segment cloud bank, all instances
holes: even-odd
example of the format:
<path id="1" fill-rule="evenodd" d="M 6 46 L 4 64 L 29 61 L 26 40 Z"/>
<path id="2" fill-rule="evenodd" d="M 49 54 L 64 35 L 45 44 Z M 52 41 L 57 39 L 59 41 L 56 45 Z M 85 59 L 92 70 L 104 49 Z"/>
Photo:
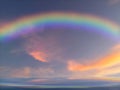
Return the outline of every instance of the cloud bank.
<path id="1" fill-rule="evenodd" d="M 68 63 L 68 70 L 74 73 L 75 72 L 83 73 L 85 72 L 91 72 L 92 70 L 92 73 L 89 73 L 88 76 L 91 74 L 92 74 L 92 77 L 95 77 L 100 78 L 105 77 L 110 79 L 110 77 L 113 78 L 117 77 L 114 75 L 119 75 L 120 73 L 120 44 L 118 44 L 116 45 L 112 48 L 111 49 L 110 53 L 105 55 L 104 57 L 100 59 L 95 62 L 91 62 L 88 64 L 84 64 L 84 65 L 80 63 L 75 61 L 76 60 L 69 60 Z M 73 77 L 75 78 L 74 74 L 72 77 Z M 77 76 L 75 77 L 77 78 L 79 77 Z"/>

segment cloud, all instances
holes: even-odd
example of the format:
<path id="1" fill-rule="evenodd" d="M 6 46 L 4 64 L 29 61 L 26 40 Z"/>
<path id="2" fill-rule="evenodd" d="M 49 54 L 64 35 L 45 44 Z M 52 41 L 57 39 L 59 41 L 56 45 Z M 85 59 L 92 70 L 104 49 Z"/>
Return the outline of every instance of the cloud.
<path id="1" fill-rule="evenodd" d="M 33 79 L 27 82 L 36 83 L 40 83 L 47 82 L 49 80 L 47 79 Z"/>
<path id="2" fill-rule="evenodd" d="M 43 62 L 47 62 L 46 57 L 47 57 L 45 53 L 38 51 L 32 51 L 34 52 L 29 52 L 29 56 L 30 55 L 35 58 L 35 59 L 40 61 Z"/>
<path id="3" fill-rule="evenodd" d="M 113 52 L 107 55 L 94 64 L 93 67 L 100 69 L 101 68 L 105 68 L 113 66 L 119 63 L 120 63 L 120 51 L 115 51 L 117 52 Z"/>
<path id="4" fill-rule="evenodd" d="M 70 60 L 67 62 L 68 66 L 67 65 L 68 70 L 72 72 L 71 76 L 68 78 L 77 79 L 75 78 L 79 79 L 78 78 L 80 79 L 84 77 L 85 78 L 92 78 L 105 79 L 106 77 L 106 80 L 114 80 L 112 79 L 113 77 L 115 81 L 116 79 L 114 78 L 118 78 L 114 75 L 120 74 L 120 65 L 119 67 L 120 63 L 120 44 L 118 44 L 113 47 L 112 48 L 110 53 L 105 55 L 104 57 L 100 59 L 95 62 L 91 62 L 90 64 L 90 62 L 86 64 L 82 64 L 74 60 Z"/>
<path id="5" fill-rule="evenodd" d="M 46 56 L 47 56 L 43 49 L 44 47 L 43 43 L 39 37 L 35 35 L 29 37 L 25 40 L 28 42 L 25 42 L 24 47 L 25 47 L 25 51 L 31 56 L 34 58 L 36 58 L 34 59 L 42 62 L 46 62 L 47 60 L 46 61 Z"/>
<path id="6" fill-rule="evenodd" d="M 116 65 L 120 63 L 120 50 L 116 51 L 118 50 L 115 50 L 111 52 L 112 53 L 107 54 L 102 58 L 98 60 L 95 61 L 97 62 L 94 62 L 87 64 L 84 65 L 79 63 L 74 60 L 72 60 L 68 61 L 68 69 L 71 71 L 84 71 L 94 69 L 101 69 L 109 67 Z M 117 48 L 120 46 L 118 45 L 117 45 L 113 48 Z"/>
<path id="7" fill-rule="evenodd" d="M 31 77 L 40 78 L 45 78 L 54 77 L 52 75 L 55 73 L 53 69 L 48 67 L 40 67 L 36 68 L 31 68 Z"/>
<path id="8" fill-rule="evenodd" d="M 111 49 L 114 50 L 120 50 L 120 44 L 118 44 L 116 45 Z"/>
<path id="9" fill-rule="evenodd" d="M 26 78 L 30 77 L 30 72 L 31 72 L 29 67 L 25 67 L 23 68 L 22 68 L 18 69 L 20 68 L 11 70 L 11 73 L 10 71 L 8 75 L 13 78 Z"/>
<path id="10" fill-rule="evenodd" d="M 52 77 L 54 73 L 55 73 L 53 69 L 48 67 L 33 67 L 35 68 L 31 67 L 25 67 L 19 68 L 5 67 L 0 67 L 0 78 L 45 78 Z"/>
<path id="11" fill-rule="evenodd" d="M 19 68 L 3 67 L 0 67 L 0 79 L 1 77 L 12 78 L 23 78 L 30 77 L 30 68 L 29 67 Z"/>
<path id="12" fill-rule="evenodd" d="M 103 76 L 110 77 L 112 76 L 113 77 L 115 76 L 113 75 L 120 74 L 120 65 L 116 66 L 108 68 L 102 69 L 97 72 L 96 71 L 96 76 L 101 77 L 105 77 Z"/>
<path id="13" fill-rule="evenodd" d="M 74 60 L 70 60 L 69 62 L 68 60 L 68 70 L 73 71 L 81 71 L 88 70 L 92 68 L 92 66 L 90 66 L 86 65 L 86 66 L 79 63 Z"/>
<path id="14" fill-rule="evenodd" d="M 43 36 L 40 36 L 36 34 L 32 34 L 32 35 L 27 37 L 24 45 L 25 51 L 36 60 L 43 62 L 49 62 L 51 60 L 57 59 L 61 57 L 58 55 L 61 55 L 61 49 L 62 49 L 59 45 L 58 40 L 57 42 L 57 37 L 51 35 L 42 37 Z"/>
<path id="15" fill-rule="evenodd" d="M 68 79 L 91 79 L 95 78 L 96 71 L 94 70 L 91 70 L 87 71 L 81 71 L 83 72 L 77 71 L 71 72 L 71 74 L 69 74 Z"/>

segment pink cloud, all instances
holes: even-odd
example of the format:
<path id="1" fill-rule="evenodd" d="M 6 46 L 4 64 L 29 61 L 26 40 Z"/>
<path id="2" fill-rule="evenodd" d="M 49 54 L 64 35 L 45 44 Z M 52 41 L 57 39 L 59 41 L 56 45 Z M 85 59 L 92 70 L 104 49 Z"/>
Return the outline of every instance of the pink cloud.
<path id="1" fill-rule="evenodd" d="M 61 56 L 62 49 L 59 45 L 58 40 L 57 42 L 57 37 L 51 35 L 44 37 L 39 36 L 36 34 L 32 34 L 32 35 L 27 37 L 26 40 L 25 45 L 24 43 L 25 51 L 36 60 L 43 62 L 49 62 L 51 60 L 57 59 L 61 57 L 62 55 Z"/>

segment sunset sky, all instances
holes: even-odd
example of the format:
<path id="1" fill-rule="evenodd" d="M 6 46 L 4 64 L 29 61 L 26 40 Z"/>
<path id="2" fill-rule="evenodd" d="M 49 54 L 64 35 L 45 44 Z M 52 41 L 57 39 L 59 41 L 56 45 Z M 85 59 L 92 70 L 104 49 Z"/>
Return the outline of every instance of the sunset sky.
<path id="1" fill-rule="evenodd" d="M 109 84 L 116 84 L 120 83 L 120 0 L 10 0 L 0 0 L 0 84 L 8 84 L 13 83 L 17 84 L 38 85 L 44 84 L 51 85 L 56 83 L 61 85 L 61 83 L 64 85 L 68 84 L 77 85 L 81 85 L 81 82 L 86 82 L 85 85 L 92 85 L 92 81 L 94 85 Z M 69 23 L 64 21 L 66 23 L 61 24 L 57 23 L 57 24 L 46 21 L 48 23 L 42 23 L 39 27 L 39 25 L 32 22 L 37 16 L 44 17 L 43 21 L 48 20 L 45 18 L 52 18 L 53 21 L 54 15 L 60 22 L 59 16 L 62 20 L 64 16 L 65 17 L 71 20 L 69 25 Z M 76 22 L 77 16 L 83 18 L 83 24 L 85 20 L 85 26 L 78 27 L 72 24 L 72 20 Z M 87 27 L 86 22 L 93 26 Z M 101 30 L 107 27 L 108 25 L 108 30 Z M 21 28 L 17 26 L 17 24 L 21 24 Z M 96 21 L 101 22 L 95 24 Z M 15 31 L 10 31 L 12 29 Z M 106 26 L 102 28 L 102 26 Z"/>

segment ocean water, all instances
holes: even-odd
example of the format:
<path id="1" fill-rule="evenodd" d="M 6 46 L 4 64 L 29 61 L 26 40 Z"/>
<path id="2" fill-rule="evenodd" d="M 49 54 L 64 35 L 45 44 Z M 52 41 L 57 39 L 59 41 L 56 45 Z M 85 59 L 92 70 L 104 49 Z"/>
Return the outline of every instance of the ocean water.
<path id="1" fill-rule="evenodd" d="M 0 90 L 120 90 L 120 86 L 116 86 L 118 87 L 98 87 L 84 88 L 31 88 L 17 87 L 0 87 Z"/>

